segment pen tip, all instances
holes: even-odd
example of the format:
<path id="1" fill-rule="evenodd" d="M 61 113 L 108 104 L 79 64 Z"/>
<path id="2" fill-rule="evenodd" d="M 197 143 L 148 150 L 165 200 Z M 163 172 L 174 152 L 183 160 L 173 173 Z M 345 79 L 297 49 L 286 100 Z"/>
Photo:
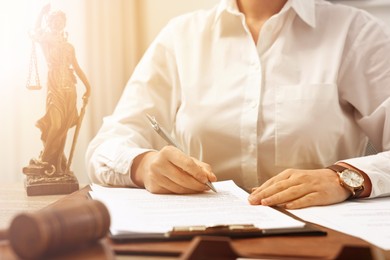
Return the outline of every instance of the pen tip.
<path id="1" fill-rule="evenodd" d="M 210 189 L 216 193 L 217 193 L 217 191 L 211 182 L 207 182 L 206 184 Z"/>

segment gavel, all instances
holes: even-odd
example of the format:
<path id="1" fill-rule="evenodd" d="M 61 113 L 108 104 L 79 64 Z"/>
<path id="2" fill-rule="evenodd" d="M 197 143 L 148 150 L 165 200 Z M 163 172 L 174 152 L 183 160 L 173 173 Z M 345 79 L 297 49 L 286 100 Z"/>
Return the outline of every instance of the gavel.
<path id="1" fill-rule="evenodd" d="M 60 207 L 50 207 L 31 213 L 22 213 L 14 217 L 8 230 L 2 233 L 9 241 L 14 252 L 20 257 L 24 259 L 35 259 L 55 254 L 93 243 L 104 237 L 108 232 L 110 225 L 110 216 L 106 207 L 102 202 L 95 200 L 84 200 L 65 204 Z"/>

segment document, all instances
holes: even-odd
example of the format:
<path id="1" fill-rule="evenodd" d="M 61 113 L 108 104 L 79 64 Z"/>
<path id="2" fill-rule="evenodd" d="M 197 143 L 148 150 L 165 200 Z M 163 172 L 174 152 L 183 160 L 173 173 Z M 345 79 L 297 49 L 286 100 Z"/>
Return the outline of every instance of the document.
<path id="1" fill-rule="evenodd" d="M 342 203 L 328 206 L 314 207 L 296 210 L 290 210 L 289 212 L 302 219 L 311 222 L 354 236 L 358 237 L 385 250 L 390 250 L 390 197 L 385 198 L 365 199 L 346 201 Z"/>
<path id="2" fill-rule="evenodd" d="M 253 225 L 258 228 L 265 229 L 303 228 L 305 223 L 297 220 L 271 207 L 250 205 L 247 200 L 248 193 L 241 189 L 232 181 L 214 182 L 217 193 L 210 191 L 198 194 L 182 195 L 165 195 L 153 194 L 143 189 L 129 188 L 116 188 L 104 187 L 97 185 L 91 185 L 91 189 L 90 196 L 94 199 L 99 200 L 105 204 L 110 212 L 111 220 L 111 224 L 110 231 L 113 236 L 122 234 L 127 232 L 136 233 L 152 234 L 167 233 L 178 227 L 213 227 L 223 225 Z"/>

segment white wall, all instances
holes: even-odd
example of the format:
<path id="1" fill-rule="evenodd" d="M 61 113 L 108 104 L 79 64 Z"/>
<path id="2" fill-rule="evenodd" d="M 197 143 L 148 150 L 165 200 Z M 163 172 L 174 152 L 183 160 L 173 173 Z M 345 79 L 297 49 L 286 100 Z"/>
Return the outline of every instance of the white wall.
<path id="1" fill-rule="evenodd" d="M 367 11 L 386 23 L 390 28 L 390 0 L 364 0 L 356 1 L 358 0 L 350 1 L 345 0 L 343 1 L 334 1 L 335 3 L 339 3 L 353 6 Z"/>
<path id="2" fill-rule="evenodd" d="M 145 32 L 144 37 L 144 44 L 149 45 L 150 43 L 156 36 L 163 26 L 165 26 L 170 19 L 181 14 L 189 12 L 200 9 L 207 9 L 212 7 L 217 4 L 220 0 L 195 0 L 191 1 L 185 0 L 142 0 L 142 18 L 143 24 L 141 25 Z"/>

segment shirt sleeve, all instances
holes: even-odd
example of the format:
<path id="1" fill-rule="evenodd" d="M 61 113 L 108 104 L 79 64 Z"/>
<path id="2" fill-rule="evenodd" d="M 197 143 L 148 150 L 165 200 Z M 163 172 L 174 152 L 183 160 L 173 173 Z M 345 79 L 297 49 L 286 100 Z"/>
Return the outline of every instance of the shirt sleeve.
<path id="1" fill-rule="evenodd" d="M 350 40 L 354 42 L 348 50 L 341 69 L 339 86 L 341 102 L 352 108 L 352 113 L 358 125 L 366 134 L 378 153 L 374 155 L 357 158 L 348 159 L 344 161 L 367 173 L 372 183 L 372 189 L 370 197 L 374 197 L 390 195 L 390 34 L 387 27 L 368 15 L 359 18 L 356 22 L 355 28 L 352 28 L 350 33 L 357 35 Z"/>
<path id="2" fill-rule="evenodd" d="M 92 182 L 106 185 L 135 187 L 130 174 L 132 164 L 135 157 L 148 151 L 161 149 L 166 143 L 153 129 L 147 120 L 146 113 L 154 116 L 169 132 L 172 128 L 172 124 L 178 101 L 176 65 L 172 53 L 172 27 L 169 23 L 150 46 L 135 69 L 112 115 L 104 118 L 102 127 L 87 148 L 86 157 L 87 172 Z"/>

